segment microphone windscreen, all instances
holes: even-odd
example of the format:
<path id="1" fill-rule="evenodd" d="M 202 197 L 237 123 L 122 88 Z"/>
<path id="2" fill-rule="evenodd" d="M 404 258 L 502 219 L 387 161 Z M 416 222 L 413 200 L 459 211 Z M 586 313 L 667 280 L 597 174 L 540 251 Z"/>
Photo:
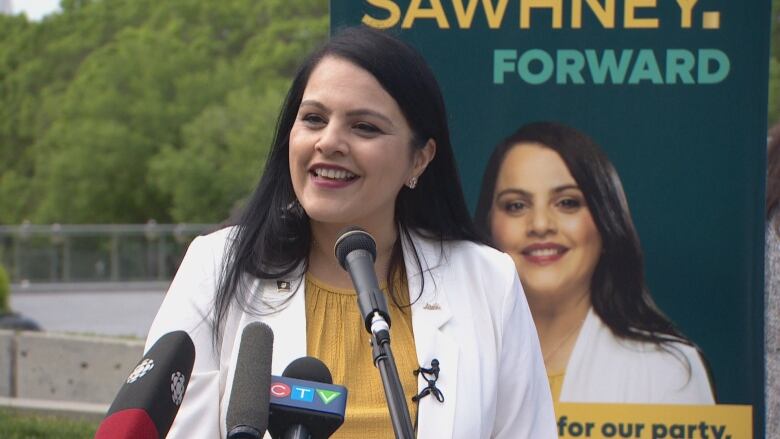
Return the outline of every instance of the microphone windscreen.
<path id="1" fill-rule="evenodd" d="M 195 347 L 189 335 L 183 331 L 175 331 L 164 335 L 152 345 L 121 387 L 95 437 L 100 438 L 136 438 L 140 439 L 166 437 L 181 404 L 191 375 L 195 357 Z M 113 425 L 125 425 L 122 434 L 104 434 L 104 428 L 113 430 Z M 157 434 L 142 435 L 141 432 L 151 432 L 146 426 L 148 420 L 152 421 Z M 127 432 L 137 429 L 137 433 L 131 434 Z"/>
<path id="2" fill-rule="evenodd" d="M 281 377 L 272 376 L 270 415 L 268 431 L 273 439 L 299 437 L 294 435 L 306 431 L 311 439 L 324 439 L 330 437 L 343 423 L 346 409 L 347 391 L 345 387 L 332 384 L 332 376 L 326 365 L 318 359 L 311 357 L 305 357 L 294 360 L 286 369 Z"/>
<path id="3" fill-rule="evenodd" d="M 320 360 L 316 358 L 307 356 L 299 358 L 290 363 L 284 370 L 282 375 L 286 377 L 322 383 L 332 384 L 332 376 L 326 365 Z"/>
<path id="4" fill-rule="evenodd" d="M 226 424 L 228 433 L 237 431 L 256 430 L 260 438 L 264 435 L 268 425 L 270 399 L 271 371 L 273 344 L 273 332 L 269 326 L 261 322 L 253 322 L 246 326 L 242 332 L 226 418 Z"/>
<path id="5" fill-rule="evenodd" d="M 342 268 L 347 269 L 347 263 L 346 259 L 348 254 L 355 250 L 364 250 L 370 253 L 373 262 L 376 258 L 376 244 L 374 238 L 366 231 L 356 226 L 348 226 L 340 231 L 334 247 L 334 253 Z"/>
<path id="6" fill-rule="evenodd" d="M 101 423 L 95 435 L 95 439 L 137 438 L 140 439 L 165 437 L 159 434 L 154 423 L 147 413 L 141 409 L 126 409 L 108 416 Z"/>

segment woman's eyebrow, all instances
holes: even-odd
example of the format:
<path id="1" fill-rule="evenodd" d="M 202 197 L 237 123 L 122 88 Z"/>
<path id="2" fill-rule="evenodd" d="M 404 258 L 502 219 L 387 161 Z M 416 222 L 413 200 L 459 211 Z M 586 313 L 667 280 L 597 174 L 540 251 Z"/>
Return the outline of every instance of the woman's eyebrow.
<path id="1" fill-rule="evenodd" d="M 306 99 L 308 100 L 303 100 L 300 105 L 300 107 L 307 106 L 313 106 L 318 108 L 323 111 L 327 112 L 329 111 L 327 107 L 325 105 L 318 101 L 311 99 Z"/>
<path id="2" fill-rule="evenodd" d="M 356 109 L 346 113 L 348 117 L 363 116 L 372 116 L 381 119 L 390 125 L 394 127 L 392 120 L 383 114 L 379 112 L 373 110 L 367 109 Z"/>
<path id="3" fill-rule="evenodd" d="M 581 190 L 580 189 L 576 184 L 564 184 L 566 185 L 561 185 L 554 188 L 553 188 L 552 192 L 555 193 L 559 193 L 569 189 Z"/>
<path id="4" fill-rule="evenodd" d="M 499 198 L 503 196 L 508 194 L 525 196 L 528 197 L 532 197 L 531 193 L 522 189 L 516 188 L 508 188 L 502 190 L 496 194 L 496 198 Z"/>
<path id="5" fill-rule="evenodd" d="M 515 195 L 519 195 L 527 197 L 533 197 L 533 194 L 523 189 L 517 188 L 506 188 L 496 194 L 496 199 L 508 194 Z M 581 189 L 575 184 L 565 184 L 564 185 L 556 186 L 549 191 L 556 194 L 570 189 L 574 189 L 579 191 Z"/>

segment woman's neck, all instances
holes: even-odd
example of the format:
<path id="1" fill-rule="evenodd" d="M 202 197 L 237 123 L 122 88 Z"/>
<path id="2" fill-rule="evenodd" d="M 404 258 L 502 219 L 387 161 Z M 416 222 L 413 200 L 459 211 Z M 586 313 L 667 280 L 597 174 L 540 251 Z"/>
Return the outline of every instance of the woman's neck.
<path id="1" fill-rule="evenodd" d="M 326 284 L 334 287 L 352 289 L 353 285 L 347 272 L 341 267 L 334 254 L 334 245 L 340 235 L 339 233 L 345 226 L 339 225 L 316 223 L 312 222 L 311 227 L 313 240 L 309 256 L 308 272 L 318 279 Z M 376 242 L 377 254 L 375 265 L 377 276 L 380 281 L 386 278 L 388 270 L 393 247 L 397 239 L 398 233 L 395 223 L 390 223 L 381 227 L 364 228 L 367 232 L 373 236 Z"/>
<path id="2" fill-rule="evenodd" d="M 539 337 L 543 356 L 548 373 L 555 373 L 565 370 L 568 361 L 575 344 L 577 337 L 591 306 L 589 291 L 585 291 L 574 295 L 570 295 L 565 299 L 552 302 L 538 297 L 533 300 L 529 298 L 529 305 Z"/>

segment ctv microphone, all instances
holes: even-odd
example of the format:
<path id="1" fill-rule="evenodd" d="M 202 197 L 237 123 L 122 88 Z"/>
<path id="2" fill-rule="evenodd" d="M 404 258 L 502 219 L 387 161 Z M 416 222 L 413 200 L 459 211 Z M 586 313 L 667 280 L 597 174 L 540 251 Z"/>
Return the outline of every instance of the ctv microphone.
<path id="1" fill-rule="evenodd" d="M 283 377 L 273 376 L 270 391 L 270 414 L 268 431 L 274 439 L 324 439 L 329 437 L 343 424 L 346 405 L 347 391 L 345 387 L 332 384 L 331 374 L 326 365 L 316 358 L 310 357 L 302 357 L 290 363 L 283 373 Z"/>
<path id="2" fill-rule="evenodd" d="M 126 383 L 122 386 L 95 434 L 95 439 L 152 439 L 165 438 L 179 409 L 192 371 L 195 357 L 195 347 L 189 335 L 183 331 L 174 331 L 164 335 L 154 343 L 128 377 Z"/>
<path id="3" fill-rule="evenodd" d="M 358 227 L 351 226 L 344 229 L 335 243 L 334 250 L 336 256 L 343 269 L 348 271 L 356 290 L 359 309 L 364 319 L 365 327 L 368 332 L 376 332 L 371 328 L 375 313 L 379 314 L 384 320 L 389 328 L 390 319 L 385 298 L 379 287 L 374 265 L 374 261 L 376 257 L 376 243 L 371 235 Z"/>
<path id="4" fill-rule="evenodd" d="M 261 322 L 255 322 L 249 324 L 243 329 L 226 417 L 227 439 L 259 439 L 263 437 L 268 427 L 269 413 L 269 396 L 271 385 L 271 372 L 273 341 L 273 332 L 269 326 Z"/>

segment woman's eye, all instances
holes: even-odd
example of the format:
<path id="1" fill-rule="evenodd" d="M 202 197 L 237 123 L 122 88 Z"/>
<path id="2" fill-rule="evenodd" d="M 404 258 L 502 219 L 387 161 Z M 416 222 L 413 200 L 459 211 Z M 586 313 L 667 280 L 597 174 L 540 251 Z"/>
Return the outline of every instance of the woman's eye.
<path id="1" fill-rule="evenodd" d="M 559 206 L 564 210 L 569 211 L 573 211 L 579 209 L 582 205 L 581 200 L 573 198 L 565 198 L 558 201 L 557 204 Z"/>
<path id="2" fill-rule="evenodd" d="M 309 113 L 310 114 L 306 114 L 301 118 L 306 124 L 314 126 L 324 125 L 325 123 L 325 119 L 321 116 L 317 114 L 313 114 Z"/>
<path id="3" fill-rule="evenodd" d="M 353 129 L 360 133 L 373 135 L 381 133 L 381 130 L 377 127 L 371 124 L 367 123 L 361 123 L 353 124 Z"/>
<path id="4" fill-rule="evenodd" d="M 513 201 L 509 202 L 503 203 L 503 207 L 506 212 L 513 213 L 518 213 L 522 211 L 527 208 L 526 202 L 518 201 Z"/>

